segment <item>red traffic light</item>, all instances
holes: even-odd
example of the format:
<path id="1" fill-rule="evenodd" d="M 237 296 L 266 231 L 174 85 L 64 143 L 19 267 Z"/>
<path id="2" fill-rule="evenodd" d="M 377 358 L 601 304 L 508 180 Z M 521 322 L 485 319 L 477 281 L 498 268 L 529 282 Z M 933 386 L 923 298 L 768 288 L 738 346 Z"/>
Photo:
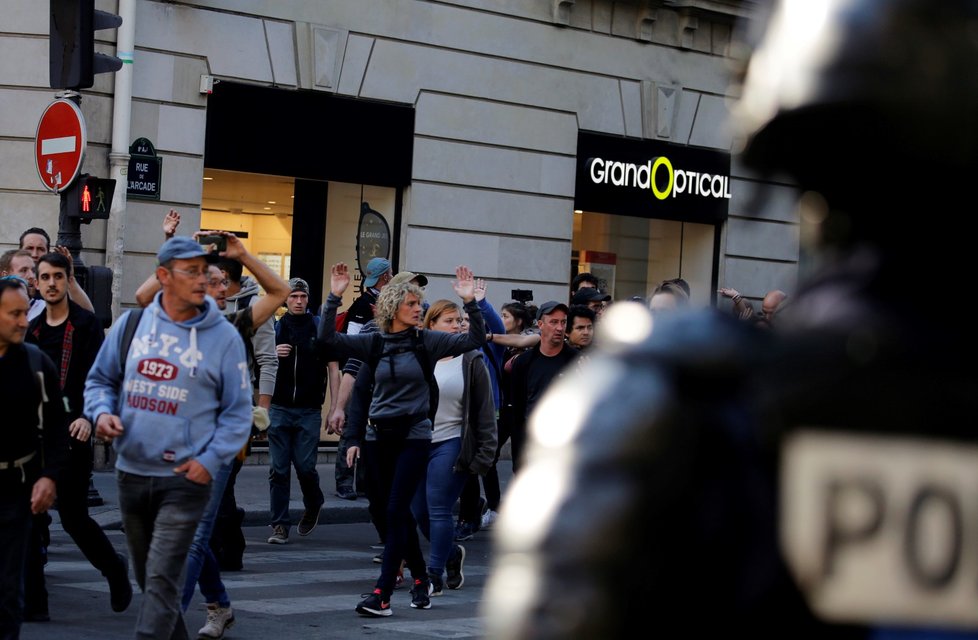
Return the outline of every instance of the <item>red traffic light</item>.
<path id="1" fill-rule="evenodd" d="M 90 212 L 91 199 L 91 195 L 87 181 L 86 181 L 82 189 L 81 202 L 81 208 L 82 212 Z"/>
<path id="2" fill-rule="evenodd" d="M 65 207 L 65 214 L 69 217 L 81 218 L 85 220 L 98 219 L 108 219 L 116 183 L 115 179 L 108 179 L 82 174 L 70 188 L 62 192 L 62 201 Z"/>

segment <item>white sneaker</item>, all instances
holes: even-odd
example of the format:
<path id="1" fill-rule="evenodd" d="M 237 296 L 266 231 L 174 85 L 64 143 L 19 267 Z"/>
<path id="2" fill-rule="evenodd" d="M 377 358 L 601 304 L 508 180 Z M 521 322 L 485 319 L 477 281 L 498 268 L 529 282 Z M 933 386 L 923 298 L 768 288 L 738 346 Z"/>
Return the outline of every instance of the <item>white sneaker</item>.
<path id="1" fill-rule="evenodd" d="M 480 530 L 489 530 L 496 520 L 498 516 L 498 512 L 489 509 L 484 513 L 482 514 L 481 521 Z"/>
<path id="2" fill-rule="evenodd" d="M 288 543 L 289 529 L 282 525 L 275 525 L 273 528 L 273 532 L 267 541 L 270 544 L 276 544 L 283 545 Z"/>
<path id="3" fill-rule="evenodd" d="M 232 627 L 235 621 L 233 611 L 231 607 L 221 607 L 216 603 L 210 603 L 206 605 L 208 611 L 206 624 L 198 631 L 198 640 L 203 639 L 213 640 L 222 638 L 226 630 Z"/>

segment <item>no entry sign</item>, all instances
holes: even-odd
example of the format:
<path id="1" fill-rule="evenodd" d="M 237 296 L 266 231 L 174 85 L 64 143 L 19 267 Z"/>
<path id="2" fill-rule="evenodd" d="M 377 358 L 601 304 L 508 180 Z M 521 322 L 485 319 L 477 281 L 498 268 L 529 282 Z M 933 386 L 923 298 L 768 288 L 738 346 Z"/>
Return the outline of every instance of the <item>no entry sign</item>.
<path id="1" fill-rule="evenodd" d="M 35 141 L 35 157 L 38 174 L 45 188 L 57 193 L 69 187 L 79 173 L 87 143 L 87 133 L 84 118 L 78 106 L 69 100 L 60 99 L 51 103 L 44 111 L 38 125 Z"/>

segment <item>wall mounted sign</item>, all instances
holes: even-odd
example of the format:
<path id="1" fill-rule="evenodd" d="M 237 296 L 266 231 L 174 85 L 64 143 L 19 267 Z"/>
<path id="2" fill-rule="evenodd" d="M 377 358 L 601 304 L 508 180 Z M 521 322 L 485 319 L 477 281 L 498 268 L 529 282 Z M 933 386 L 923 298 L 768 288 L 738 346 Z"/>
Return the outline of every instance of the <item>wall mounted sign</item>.
<path id="1" fill-rule="evenodd" d="M 389 226 L 382 214 L 370 208 L 369 203 L 363 201 L 358 226 L 357 245 L 357 259 L 359 269 L 362 275 L 367 264 L 372 258 L 379 257 L 389 259 L 390 253 L 390 243 L 391 239 Z"/>
<path id="2" fill-rule="evenodd" d="M 130 156 L 127 177 L 127 196 L 131 198 L 159 200 L 161 188 L 161 172 L 162 158 L 158 157 L 152 142 L 145 138 L 137 138 L 129 148 Z"/>
<path id="3" fill-rule="evenodd" d="M 713 150 L 688 147 L 659 141 L 631 139 L 581 131 L 578 138 L 575 209 L 603 213 L 714 224 L 727 218 L 730 199 L 730 154 Z"/>

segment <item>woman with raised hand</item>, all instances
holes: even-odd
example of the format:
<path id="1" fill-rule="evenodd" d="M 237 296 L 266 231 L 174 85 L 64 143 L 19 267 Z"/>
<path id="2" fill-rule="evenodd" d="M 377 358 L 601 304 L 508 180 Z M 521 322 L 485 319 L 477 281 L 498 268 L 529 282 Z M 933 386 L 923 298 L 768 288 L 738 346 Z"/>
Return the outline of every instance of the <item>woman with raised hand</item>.
<path id="1" fill-rule="evenodd" d="M 379 499 L 386 504 L 388 529 L 380 575 L 373 590 L 355 608 L 359 614 L 373 616 L 390 616 L 390 599 L 401 560 L 405 559 L 413 577 L 412 608 L 430 609 L 430 583 L 410 507 L 411 501 L 426 470 L 432 433 L 432 420 L 437 402 L 437 386 L 434 382 L 434 363 L 444 357 L 460 355 L 482 346 L 487 338 L 482 314 L 475 300 L 473 273 L 465 266 L 457 267 L 453 289 L 462 300 L 470 321 L 469 333 L 450 333 L 418 328 L 421 315 L 423 291 L 411 283 L 387 285 L 376 302 L 375 317 L 381 332 L 352 335 L 335 333 L 335 313 L 351 280 L 347 264 L 337 263 L 331 267 L 330 290 L 324 309 L 318 336 L 332 358 L 354 357 L 369 363 L 374 376 L 374 386 L 363 445 L 366 451 L 365 459 L 378 479 Z"/>

